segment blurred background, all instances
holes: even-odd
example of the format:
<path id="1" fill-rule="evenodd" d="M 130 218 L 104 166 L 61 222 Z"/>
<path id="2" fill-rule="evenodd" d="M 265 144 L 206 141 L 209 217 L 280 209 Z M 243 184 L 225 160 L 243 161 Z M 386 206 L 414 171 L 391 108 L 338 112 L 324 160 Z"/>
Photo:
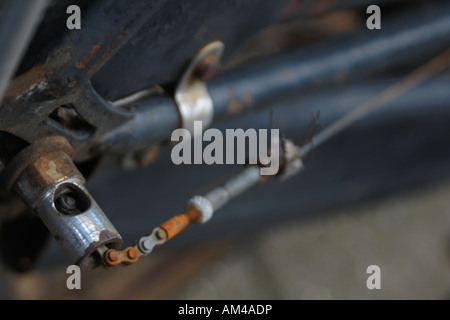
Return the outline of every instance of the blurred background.
<path id="1" fill-rule="evenodd" d="M 11 209 L 20 200 L 1 193 L 0 220 L 0 299 L 448 299 L 450 292 L 450 107 L 450 73 L 446 61 L 435 75 L 352 126 L 316 150 L 304 160 L 306 169 L 285 183 L 274 179 L 251 189 L 224 207 L 205 225 L 193 226 L 133 266 L 82 273 L 81 290 L 67 290 L 66 285 L 68 260 L 61 249 L 29 211 Z M 400 80 L 450 47 L 450 3 L 446 1 L 324 1 L 202 1 L 189 4 L 163 0 L 159 11 L 93 75 L 85 81 L 105 100 L 112 101 L 146 88 L 156 88 L 155 95 L 128 108 L 175 108 L 172 97 L 174 88 L 186 65 L 199 49 L 212 40 L 221 39 L 226 45 L 222 71 L 207 84 L 217 110 L 212 126 L 224 132 L 227 128 L 279 128 L 282 134 L 299 145 L 307 144 L 321 130 Z M 171 147 L 164 131 L 166 118 L 156 117 L 155 132 L 120 145 L 126 149 L 86 158 L 84 152 L 101 137 L 69 138 L 82 156 L 74 158 L 77 166 L 88 179 L 87 188 L 121 234 L 127 247 L 169 218 L 182 212 L 187 200 L 210 190 L 243 169 L 234 165 L 174 165 L 170 157 Z M 66 1 L 50 1 L 37 30 L 15 74 L 19 79 L 51 57 L 61 42 L 70 44 L 75 57 L 83 47 L 91 48 L 89 38 L 109 36 L 103 22 L 123 9 L 119 1 L 110 1 L 105 10 L 101 1 Z M 57 24 L 65 26 L 65 7 L 77 3 L 92 19 L 84 23 L 82 41 Z M 366 9 L 369 4 L 379 4 L 382 14 L 382 30 L 368 30 Z M 381 290 L 368 290 L 366 268 L 377 264 L 381 269 Z M 140 138 L 151 142 L 146 149 L 128 150 Z M 54 132 L 45 115 L 38 128 L 46 134 Z M 91 127 L 104 125 L 107 120 L 85 117 Z M 6 109 L 10 102 L 6 93 L 0 116 L 11 117 Z M 51 98 L 44 95 L 29 102 L 38 104 Z M 91 101 L 86 105 L 93 110 L 100 107 Z M 0 17 L 7 12 L 5 3 L 0 9 Z M 158 103 L 142 106 L 154 97 Z"/>

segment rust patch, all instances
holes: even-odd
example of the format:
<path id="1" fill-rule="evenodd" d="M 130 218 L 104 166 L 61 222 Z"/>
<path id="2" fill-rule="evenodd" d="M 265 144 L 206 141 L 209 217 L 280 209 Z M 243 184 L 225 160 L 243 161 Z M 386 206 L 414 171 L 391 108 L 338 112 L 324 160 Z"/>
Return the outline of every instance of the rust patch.
<path id="1" fill-rule="evenodd" d="M 243 100 L 246 105 L 251 105 L 253 101 L 252 96 L 250 92 L 245 92 L 243 95 Z"/>
<path id="2" fill-rule="evenodd" d="M 78 69 L 82 69 L 86 68 L 86 64 L 94 58 L 99 50 L 101 49 L 101 45 L 95 44 L 97 45 L 93 45 L 92 49 L 81 59 L 79 60 L 75 63 L 75 67 Z"/>
<path id="3" fill-rule="evenodd" d="M 282 9 L 282 14 L 283 16 L 292 14 L 293 12 L 298 10 L 303 6 L 304 2 L 303 0 L 291 0 L 286 3 Z"/>
<path id="4" fill-rule="evenodd" d="M 212 55 L 208 55 L 197 65 L 193 72 L 193 77 L 201 80 L 206 82 L 207 81 L 211 80 L 219 71 L 221 67 L 221 65 L 219 60 L 216 56 Z"/>
<path id="5" fill-rule="evenodd" d="M 242 111 L 243 108 L 252 104 L 253 100 L 250 92 L 245 92 L 242 97 L 242 99 L 236 99 L 234 96 L 232 89 L 228 89 L 227 92 L 228 100 L 229 102 L 227 110 L 230 115 L 234 115 L 237 114 Z"/>
<path id="6" fill-rule="evenodd" d="M 347 81 L 348 77 L 348 75 L 344 73 L 339 73 L 341 74 L 336 75 L 334 79 L 335 82 L 340 85 L 344 85 Z"/>
<path id="7" fill-rule="evenodd" d="M 283 70 L 282 72 L 281 70 L 281 75 L 285 80 L 290 81 L 294 78 L 293 77 L 292 73 L 288 70 Z"/>
<path id="8" fill-rule="evenodd" d="M 134 263 L 138 260 L 139 256 L 137 250 L 133 247 L 129 247 L 122 250 L 110 249 L 106 251 L 103 255 L 102 259 L 102 263 L 105 268 L 113 267 L 119 265 L 126 266 Z"/>
<path id="9" fill-rule="evenodd" d="M 87 74 L 89 78 L 91 77 L 105 64 L 111 53 L 111 49 L 114 48 L 115 44 L 115 41 L 112 41 L 111 44 L 105 46 L 105 50 L 106 50 L 102 55 L 102 57 L 103 59 L 96 61 L 89 69 L 87 73 Z"/>
<path id="10" fill-rule="evenodd" d="M 58 182 L 72 176 L 79 176 L 81 175 L 74 165 L 67 154 L 62 151 L 56 151 L 47 155 L 44 155 L 26 169 L 28 180 L 30 187 L 43 190 L 54 185 Z"/>
<path id="11" fill-rule="evenodd" d="M 229 114 L 234 115 L 234 114 L 238 114 L 241 110 L 243 108 L 243 104 L 241 102 L 237 101 L 232 101 L 229 103 L 228 110 Z"/>
<path id="12" fill-rule="evenodd" d="M 126 37 L 126 33 L 121 32 L 117 35 L 116 39 L 112 40 L 111 43 L 108 44 L 104 46 L 104 51 L 102 55 L 102 59 L 99 60 L 94 63 L 89 69 L 87 73 L 87 74 L 89 78 L 93 76 L 108 60 L 110 58 L 111 54 L 114 54 L 114 50 L 115 50 L 123 44 L 120 40 Z M 92 50 L 89 52 L 94 52 L 94 55 L 97 53 L 101 46 L 99 45 L 95 45 Z M 98 46 L 98 50 L 94 48 L 94 47 Z M 92 51 L 95 49 L 95 52 Z M 86 64 L 85 62 L 84 67 Z"/>
<path id="13" fill-rule="evenodd" d="M 187 211 L 179 215 L 173 217 L 159 226 L 159 228 L 165 232 L 165 236 L 164 240 L 167 241 L 171 239 L 182 231 L 192 222 L 197 222 L 200 218 L 199 213 L 194 209 L 188 209 Z"/>
<path id="14" fill-rule="evenodd" d="M 101 231 L 99 236 L 99 240 L 94 242 L 90 243 L 88 247 L 85 249 L 84 254 L 80 259 L 75 262 L 75 264 L 79 265 L 83 271 L 88 271 L 98 267 L 101 262 L 104 266 L 104 256 L 102 256 L 102 261 L 98 261 L 93 262 L 89 257 L 93 254 L 95 254 L 95 251 L 100 247 L 108 244 L 114 247 L 120 247 L 122 240 L 118 234 L 114 231 L 107 229 Z M 113 248 L 109 250 L 114 250 Z"/>
<path id="15" fill-rule="evenodd" d="M 136 161 L 140 167 L 146 167 L 153 163 L 153 162 L 157 160 L 160 154 L 160 150 L 159 146 L 156 145 L 142 150 L 137 151 L 133 156 Z"/>
<path id="16" fill-rule="evenodd" d="M 233 115 L 239 113 L 243 106 L 241 102 L 237 101 L 234 99 L 234 95 L 232 89 L 228 88 L 227 91 L 227 95 L 229 103 L 227 109 L 229 114 Z"/>
<path id="17" fill-rule="evenodd" d="M 281 16 L 290 16 L 300 12 L 304 7 L 308 10 L 308 14 L 313 16 L 321 14 L 333 8 L 336 4 L 336 0 L 319 0 L 311 1 L 311 4 L 308 4 L 308 1 L 300 0 L 290 0 L 282 7 L 281 12 Z"/>
<path id="18" fill-rule="evenodd" d="M 77 81 L 76 80 L 72 81 L 71 82 L 69 78 L 65 78 L 64 81 L 68 84 L 66 85 L 70 88 L 74 87 L 77 83 Z"/>
<path id="19" fill-rule="evenodd" d="M 333 8 L 336 4 L 336 0 L 316 0 L 315 2 L 314 0 L 309 10 L 308 15 L 315 16 L 315 15 L 319 15 Z"/>
<path id="20" fill-rule="evenodd" d="M 39 64 L 30 69 L 30 70 L 15 78 L 11 81 L 4 96 L 5 101 L 19 98 L 28 92 L 37 89 L 45 88 L 45 86 L 49 81 L 47 74 L 53 71 L 60 69 L 69 63 L 72 59 L 69 46 L 67 48 L 55 50 L 47 59 L 46 64 Z"/>
<path id="21" fill-rule="evenodd" d="M 68 156 L 60 158 L 64 160 L 64 167 L 74 168 L 76 170 L 70 159 L 73 157 L 74 152 L 68 141 L 62 137 L 48 137 L 32 144 L 17 154 L 6 167 L 0 177 L 0 182 L 9 190 L 13 185 L 21 174 L 28 168 L 32 171 L 39 175 L 42 170 L 40 169 L 39 161 L 45 161 L 42 159 L 52 154 L 56 154 L 59 152 Z M 71 171 L 64 171 L 64 174 L 69 175 Z"/>
<path id="22" fill-rule="evenodd" d="M 27 72 L 16 78 L 12 80 L 5 94 L 4 98 L 5 100 L 17 97 L 19 97 L 28 91 L 29 88 L 36 83 L 43 82 L 48 84 L 48 78 L 47 80 L 46 75 L 50 70 L 47 65 L 43 64 L 39 64 L 34 67 Z"/>

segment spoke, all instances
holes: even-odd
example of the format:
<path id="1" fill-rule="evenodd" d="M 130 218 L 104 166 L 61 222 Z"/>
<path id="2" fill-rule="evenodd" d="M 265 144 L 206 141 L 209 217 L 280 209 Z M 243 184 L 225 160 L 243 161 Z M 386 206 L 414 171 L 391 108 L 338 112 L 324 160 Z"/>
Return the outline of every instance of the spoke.
<path id="1" fill-rule="evenodd" d="M 432 77 L 450 67 L 450 48 L 420 67 L 416 70 L 375 96 L 339 119 L 326 128 L 314 137 L 310 142 L 303 146 L 299 152 L 302 158 L 309 153 L 315 148 L 319 146 L 371 113 L 385 106 L 389 103 L 400 97 Z"/>

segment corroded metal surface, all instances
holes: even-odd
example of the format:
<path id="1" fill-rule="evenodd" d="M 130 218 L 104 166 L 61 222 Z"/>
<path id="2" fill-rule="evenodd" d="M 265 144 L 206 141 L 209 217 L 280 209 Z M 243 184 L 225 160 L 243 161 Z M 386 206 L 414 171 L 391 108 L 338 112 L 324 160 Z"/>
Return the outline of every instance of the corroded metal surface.
<path id="1" fill-rule="evenodd" d="M 100 262 L 96 252 L 98 248 L 103 246 L 116 247 L 120 246 L 122 238 L 84 186 L 85 180 L 72 161 L 73 150 L 65 138 L 57 137 L 51 137 L 43 140 L 22 150 L 11 162 L 5 170 L 9 174 L 6 178 L 12 188 L 38 215 L 68 255 L 73 263 L 78 264 L 84 270 L 89 270 L 98 266 Z"/>

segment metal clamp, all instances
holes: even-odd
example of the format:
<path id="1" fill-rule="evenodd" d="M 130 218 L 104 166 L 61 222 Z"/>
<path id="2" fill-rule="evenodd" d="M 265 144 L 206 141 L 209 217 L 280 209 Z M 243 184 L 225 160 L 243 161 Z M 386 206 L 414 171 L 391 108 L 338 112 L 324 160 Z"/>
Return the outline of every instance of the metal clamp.
<path id="1" fill-rule="evenodd" d="M 192 134 L 194 134 L 194 121 L 202 121 L 204 127 L 210 126 L 213 118 L 213 102 L 207 90 L 206 81 L 210 79 L 217 71 L 220 65 L 219 60 L 224 49 L 224 44 L 220 41 L 215 41 L 203 47 L 199 53 L 195 57 L 190 64 L 183 75 L 176 89 L 175 96 L 175 101 L 179 110 L 181 118 L 181 127 L 186 129 Z"/>

